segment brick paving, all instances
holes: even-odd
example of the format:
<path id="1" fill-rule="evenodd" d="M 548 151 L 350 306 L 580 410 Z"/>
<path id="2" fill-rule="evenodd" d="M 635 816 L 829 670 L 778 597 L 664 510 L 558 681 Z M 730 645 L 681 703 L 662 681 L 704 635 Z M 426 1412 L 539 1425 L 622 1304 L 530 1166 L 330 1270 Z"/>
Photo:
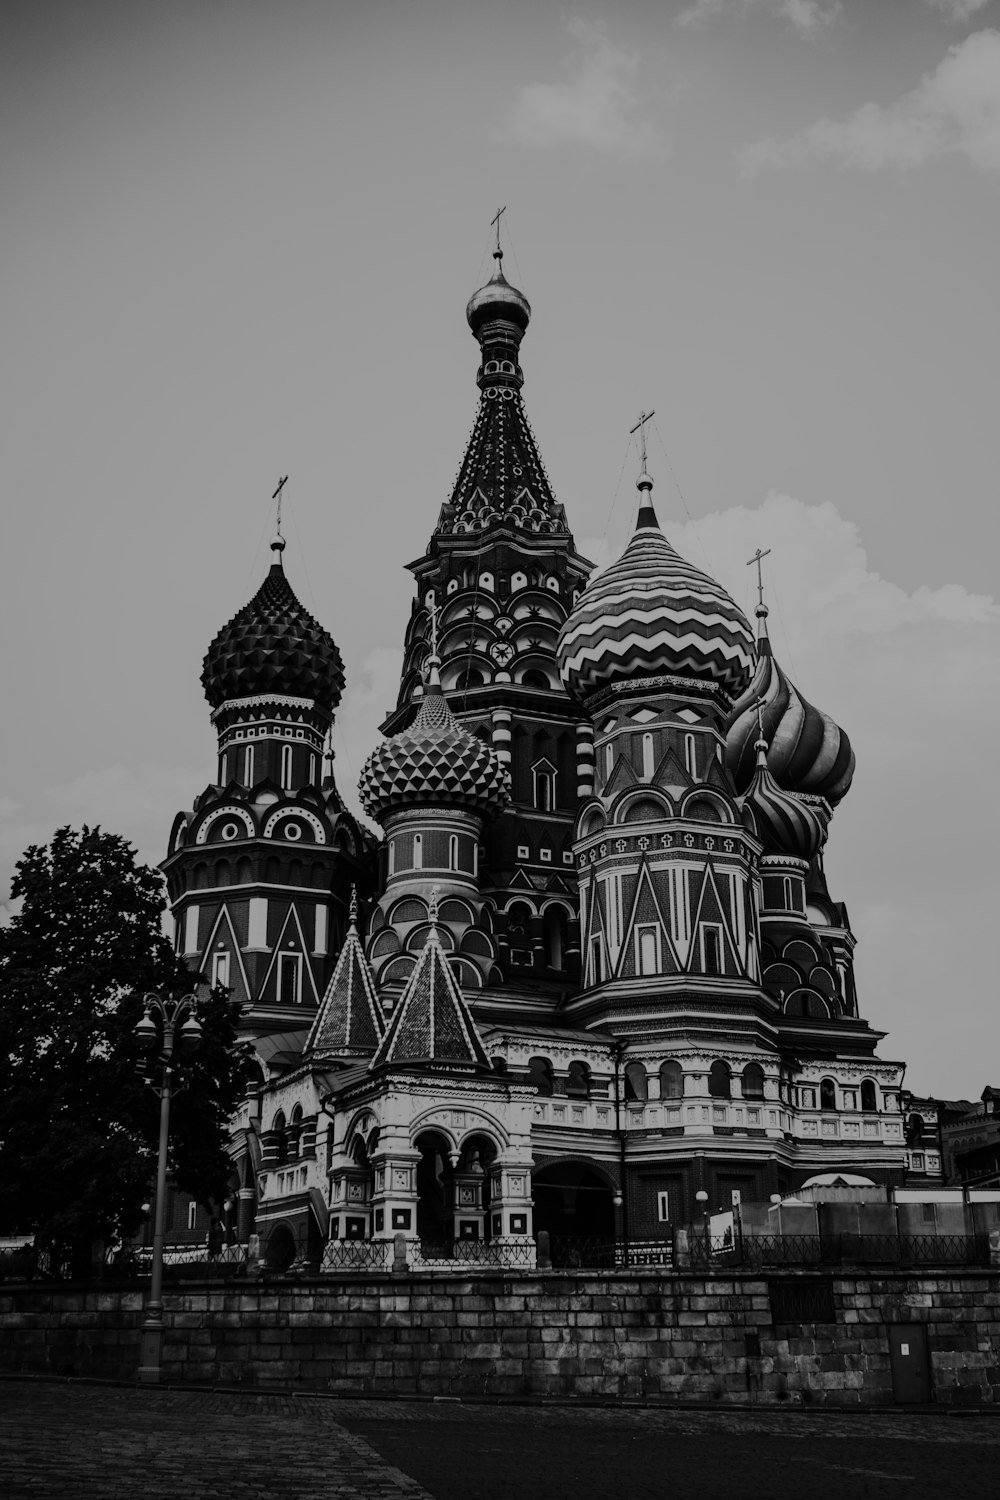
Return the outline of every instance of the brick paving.
<path id="1" fill-rule="evenodd" d="M 519 1500 L 731 1500 L 734 1494 L 769 1499 L 850 1500 L 972 1500 L 996 1493 L 1000 1448 L 1000 1412 L 845 1413 L 832 1411 L 541 1406 L 376 1401 L 270 1393 L 93 1385 L 74 1382 L 0 1380 L 0 1491 L 6 1500 L 163 1500 L 164 1496 L 206 1500 Z"/>

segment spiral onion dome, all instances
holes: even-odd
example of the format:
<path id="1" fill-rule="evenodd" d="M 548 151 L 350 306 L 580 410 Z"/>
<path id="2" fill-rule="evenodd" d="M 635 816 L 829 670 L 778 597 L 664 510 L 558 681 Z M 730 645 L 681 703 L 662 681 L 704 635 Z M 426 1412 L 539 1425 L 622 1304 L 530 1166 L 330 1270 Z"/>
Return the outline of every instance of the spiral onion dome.
<path id="1" fill-rule="evenodd" d="M 279 555 L 284 545 L 278 537 L 272 547 L 277 556 L 257 594 L 218 632 L 205 656 L 201 680 L 209 703 L 215 708 L 228 700 L 260 695 L 279 694 L 305 698 L 332 712 L 340 701 L 345 682 L 342 658 L 333 639 L 300 604 L 284 574 Z"/>
<path id="2" fill-rule="evenodd" d="M 734 696 L 742 691 L 752 672 L 752 634 L 744 615 L 720 585 L 678 555 L 661 532 L 647 494 L 643 502 L 636 531 L 623 556 L 585 589 L 562 629 L 558 649 L 561 677 L 569 692 L 579 700 L 613 682 L 661 674 L 689 676 L 715 684 Z M 640 477 L 640 490 L 652 487 L 648 475 Z"/>
<path id="3" fill-rule="evenodd" d="M 751 784 L 743 800 L 751 808 L 759 837 L 767 854 L 791 856 L 810 863 L 825 842 L 832 811 L 829 804 L 821 797 L 804 796 L 781 788 L 769 771 L 763 742 L 758 741 L 757 763 Z"/>
<path id="4" fill-rule="evenodd" d="M 472 331 L 476 336 L 487 323 L 502 320 L 514 323 L 524 333 L 531 318 L 531 307 L 526 297 L 506 280 L 502 270 L 502 252 L 493 252 L 498 266 L 489 282 L 474 293 L 467 304 L 466 317 Z"/>
<path id="5" fill-rule="evenodd" d="M 787 677 L 772 654 L 766 630 L 766 605 L 756 611 L 763 625 L 757 647 L 757 665 L 752 680 L 732 709 L 727 727 L 726 762 L 738 791 L 745 791 L 754 775 L 755 743 L 760 733 L 756 706 L 761 703 L 763 732 L 768 742 L 767 765 L 778 785 L 786 790 L 822 797 L 834 808 L 849 791 L 855 768 L 855 757 L 847 735 L 830 716 L 804 699 Z"/>
<path id="6" fill-rule="evenodd" d="M 457 723 L 437 683 L 431 682 L 418 714 L 410 727 L 387 740 L 370 755 L 363 768 L 359 782 L 359 795 L 366 812 L 380 823 L 392 810 L 430 803 L 471 809 L 493 817 L 510 802 L 510 775 L 493 750 Z"/>

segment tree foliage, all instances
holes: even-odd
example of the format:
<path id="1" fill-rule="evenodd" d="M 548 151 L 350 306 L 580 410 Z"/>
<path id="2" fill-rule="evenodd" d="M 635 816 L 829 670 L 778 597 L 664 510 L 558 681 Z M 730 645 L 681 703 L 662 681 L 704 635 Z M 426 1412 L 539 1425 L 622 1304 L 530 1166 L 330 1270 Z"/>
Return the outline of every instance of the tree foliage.
<path id="1" fill-rule="evenodd" d="M 132 1233 L 139 1225 L 154 1171 L 160 1101 L 136 1070 L 143 1056 L 134 1033 L 147 991 L 176 996 L 192 992 L 200 979 L 175 955 L 161 928 L 165 902 L 159 873 L 136 862 L 134 849 L 121 836 L 88 827 L 58 829 L 48 846 L 31 846 L 18 864 L 11 894 L 23 903 L 0 937 L 0 1226 L 34 1233 L 38 1244 L 61 1249 Z M 241 1098 L 244 1067 L 225 990 L 197 987 L 203 1044 L 181 1068 L 183 1088 L 176 1096 L 171 1111 L 171 1167 L 177 1186 L 207 1205 L 222 1200 L 227 1183 L 226 1122 Z"/>

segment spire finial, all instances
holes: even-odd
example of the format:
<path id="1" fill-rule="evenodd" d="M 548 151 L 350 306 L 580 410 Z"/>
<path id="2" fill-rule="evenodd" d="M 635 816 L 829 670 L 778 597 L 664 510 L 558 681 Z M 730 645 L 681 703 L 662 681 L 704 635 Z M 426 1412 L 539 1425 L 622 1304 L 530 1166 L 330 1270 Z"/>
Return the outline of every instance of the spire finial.
<path id="1" fill-rule="evenodd" d="M 498 262 L 502 262 L 503 254 L 500 243 L 500 220 L 502 215 L 506 210 L 506 206 L 500 207 L 491 222 L 491 227 L 495 227 L 496 235 L 496 247 L 493 252 L 493 256 Z"/>
<path id="2" fill-rule="evenodd" d="M 755 744 L 757 766 L 766 768 L 767 764 L 766 756 L 767 746 L 763 724 L 763 699 L 759 696 L 755 705 L 758 724 L 758 738 Z"/>
<path id="3" fill-rule="evenodd" d="M 647 456 L 645 424 L 656 415 L 652 408 L 648 413 L 641 411 L 638 422 L 630 430 L 630 435 L 639 434 L 641 468 L 636 484 L 640 494 L 640 505 L 637 521 L 637 530 L 646 527 L 657 528 L 658 524 L 651 498 L 653 481 L 647 470 Z"/>
<path id="4" fill-rule="evenodd" d="M 428 908 L 429 920 L 432 926 L 436 928 L 439 918 L 439 900 L 440 886 L 436 884 L 432 888 L 429 899 Z"/>
<path id="5" fill-rule="evenodd" d="M 356 928 L 358 913 L 357 885 L 352 883 L 349 904 L 349 920 L 350 926 Z"/>
<path id="6" fill-rule="evenodd" d="M 768 613 L 768 607 L 764 604 L 762 574 L 762 559 L 771 554 L 771 549 L 762 550 L 758 547 L 754 555 L 747 563 L 747 567 L 756 565 L 758 577 L 758 602 L 755 612 L 756 617 L 761 621 L 760 634 L 766 634 L 766 627 L 765 623 Z"/>
<path id="7" fill-rule="evenodd" d="M 281 531 L 281 516 L 283 493 L 283 489 L 288 480 L 288 474 L 279 480 L 277 487 L 272 496 L 272 500 L 276 501 L 276 517 L 275 534 L 271 542 L 271 550 L 276 553 L 280 563 L 280 555 L 284 550 L 286 544 Z"/>

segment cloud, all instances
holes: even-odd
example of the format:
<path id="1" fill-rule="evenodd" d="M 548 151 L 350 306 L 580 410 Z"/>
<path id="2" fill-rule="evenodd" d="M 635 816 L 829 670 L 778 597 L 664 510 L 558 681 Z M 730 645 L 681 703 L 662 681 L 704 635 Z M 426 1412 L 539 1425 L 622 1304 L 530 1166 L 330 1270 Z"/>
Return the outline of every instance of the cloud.
<path id="1" fill-rule="evenodd" d="M 885 167 L 913 167 L 954 154 L 963 155 L 982 171 L 1000 172 L 1000 32 L 990 29 L 974 33 L 950 49 L 944 60 L 911 91 L 886 108 L 869 102 L 842 121 L 825 118 L 784 140 L 766 139 L 745 148 L 740 157 L 748 175 L 766 167 L 788 167 L 812 159 L 827 159 L 873 172 Z"/>
<path id="2" fill-rule="evenodd" d="M 567 23 L 575 49 L 564 65 L 564 81 L 522 85 L 498 134 L 504 140 L 537 149 L 581 144 L 609 154 L 637 157 L 663 153 L 665 145 L 653 125 L 639 116 L 640 102 L 636 87 L 639 64 L 639 52 L 612 43 L 604 23 L 574 17 Z"/>
<path id="3" fill-rule="evenodd" d="M 357 783 L 365 760 L 382 741 L 378 726 L 396 705 L 402 672 L 403 656 L 401 649 L 375 648 L 363 660 L 359 669 L 352 670 L 348 688 L 338 709 L 334 732 L 335 763 L 334 772 L 339 792 L 354 814 L 363 817 L 357 792 Z"/>
<path id="4" fill-rule="evenodd" d="M 982 10 L 991 0 L 925 0 L 926 4 L 931 8 L 940 12 L 949 20 L 958 23 L 965 23 Z"/>
<path id="5" fill-rule="evenodd" d="M 735 10 L 765 13 L 788 22 L 801 33 L 811 33 L 830 23 L 842 9 L 838 0 L 693 0 L 695 1 L 677 16 L 680 23 L 690 25 L 700 24 L 719 14 L 731 13 Z"/>

